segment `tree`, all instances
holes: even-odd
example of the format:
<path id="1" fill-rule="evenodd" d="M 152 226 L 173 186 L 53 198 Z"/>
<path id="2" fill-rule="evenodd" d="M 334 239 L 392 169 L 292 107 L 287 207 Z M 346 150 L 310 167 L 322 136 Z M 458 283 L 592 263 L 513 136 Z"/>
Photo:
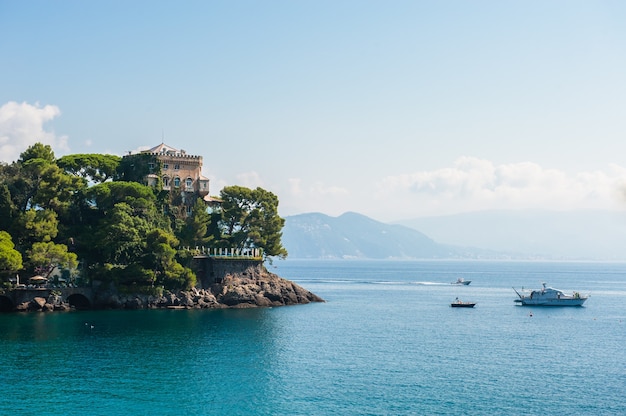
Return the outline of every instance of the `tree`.
<path id="1" fill-rule="evenodd" d="M 43 145 L 42 143 L 38 142 L 28 148 L 22 153 L 20 155 L 19 162 L 22 164 L 30 160 L 35 159 L 40 159 L 48 163 L 54 163 L 55 159 L 54 153 L 50 145 Z"/>
<path id="2" fill-rule="evenodd" d="M 101 263 L 108 263 L 126 265 L 139 261 L 143 255 L 146 245 L 146 237 L 153 227 L 146 219 L 136 215 L 132 207 L 126 203 L 122 202 L 115 205 L 99 223 L 96 227 L 95 236 L 91 243 Z"/>
<path id="3" fill-rule="evenodd" d="M 32 247 L 28 252 L 30 261 L 35 268 L 35 270 L 39 270 L 47 278 L 58 267 L 69 269 L 74 269 L 78 266 L 77 255 L 74 253 L 68 252 L 67 246 L 62 244 L 56 244 L 52 242 L 42 242 L 38 243 L 34 243 Z"/>
<path id="4" fill-rule="evenodd" d="M 6 184 L 2 184 L 0 187 L 0 230 L 10 230 L 14 223 L 14 219 L 17 214 L 17 211 L 13 202 L 11 198 L 11 194 Z M 0 172 L 0 180 L 3 178 Z"/>
<path id="5" fill-rule="evenodd" d="M 75 194 L 86 187 L 86 181 L 82 178 L 69 175 L 56 165 L 54 155 L 50 146 L 37 143 L 21 154 L 20 159 L 12 164 L 0 167 L 0 178 L 7 187 L 14 209 L 23 212 L 29 209 L 49 208 L 54 210 L 60 217 L 67 212 Z"/>
<path id="6" fill-rule="evenodd" d="M 48 242 L 57 237 L 58 231 L 58 221 L 56 213 L 50 209 L 40 210 L 29 209 L 18 217 L 18 224 L 23 231 L 19 242 L 22 247 L 29 247 L 36 242 Z"/>
<path id="7" fill-rule="evenodd" d="M 150 174 L 154 174 L 160 177 L 160 164 L 157 158 L 153 155 L 146 153 L 142 153 L 138 154 L 129 155 L 121 159 L 120 163 L 117 169 L 116 180 L 129 181 L 145 184 L 145 178 Z"/>
<path id="8" fill-rule="evenodd" d="M 161 285 L 168 289 L 183 288 L 189 288 L 195 285 L 196 281 L 196 276 L 191 270 L 182 266 L 176 259 L 177 252 L 175 248 L 179 243 L 175 236 L 163 230 L 155 229 L 148 234 L 143 266 L 155 271 L 157 284 Z"/>
<path id="9" fill-rule="evenodd" d="M 22 256 L 19 251 L 14 249 L 15 246 L 13 242 L 10 234 L 5 231 L 0 231 L 0 271 L 16 271 L 22 269 L 23 266 L 22 261 Z"/>
<path id="10" fill-rule="evenodd" d="M 222 204 L 221 209 L 221 229 L 224 240 L 238 248 L 261 248 L 265 258 L 275 256 L 282 258 L 287 257 L 287 251 L 282 245 L 281 240 L 284 221 L 278 214 L 278 199 L 274 194 L 259 187 L 254 190 L 238 186 L 224 187 L 221 193 Z"/>
<path id="11" fill-rule="evenodd" d="M 74 154 L 63 156 L 57 160 L 57 165 L 69 173 L 75 175 L 82 177 L 94 183 L 101 183 L 113 178 L 116 174 L 122 158 L 116 155 L 102 154 Z"/>
<path id="12" fill-rule="evenodd" d="M 87 190 L 86 196 L 96 208 L 105 214 L 113 208 L 117 204 L 121 202 L 125 203 L 132 208 L 134 214 L 155 220 L 156 214 L 156 198 L 154 192 L 150 187 L 134 182 L 116 181 L 118 182 L 108 182 L 93 186 Z"/>
<path id="13" fill-rule="evenodd" d="M 197 198 L 192 210 L 191 214 L 185 221 L 180 232 L 181 241 L 183 245 L 195 247 L 196 246 L 203 246 L 209 244 L 213 237 L 207 235 L 209 225 L 211 218 L 204 202 L 201 198 Z"/>

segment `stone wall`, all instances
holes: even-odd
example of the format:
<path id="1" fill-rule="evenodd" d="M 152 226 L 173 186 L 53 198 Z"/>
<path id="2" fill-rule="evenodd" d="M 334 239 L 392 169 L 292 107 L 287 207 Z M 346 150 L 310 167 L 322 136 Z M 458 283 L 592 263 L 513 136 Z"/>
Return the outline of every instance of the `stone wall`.
<path id="1" fill-rule="evenodd" d="M 260 274 L 265 269 L 262 260 L 254 259 L 237 259 L 222 257 L 196 256 L 194 259 L 194 271 L 195 271 L 201 288 L 207 289 L 211 287 L 216 283 L 222 283 L 227 277 L 237 275 L 244 275 L 255 272 Z"/>

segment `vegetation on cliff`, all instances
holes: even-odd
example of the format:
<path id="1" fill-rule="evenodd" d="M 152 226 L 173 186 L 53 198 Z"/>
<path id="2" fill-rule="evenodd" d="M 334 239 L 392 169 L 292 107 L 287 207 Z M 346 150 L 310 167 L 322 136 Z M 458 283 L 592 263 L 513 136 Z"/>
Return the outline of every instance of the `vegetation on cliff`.
<path id="1" fill-rule="evenodd" d="M 133 158 L 94 154 L 71 155 L 56 159 L 50 146 L 37 143 L 24 151 L 18 160 L 10 164 L 0 164 L 0 274 L 6 286 L 9 277 L 18 274 L 52 276 L 54 269 L 62 269 L 71 283 L 82 284 L 97 280 L 106 284 L 138 290 L 159 287 L 169 290 L 191 289 L 196 283 L 196 276 L 190 267 L 191 253 L 181 248 L 201 246 L 208 248 L 261 249 L 264 259 L 287 256 L 287 252 L 281 242 L 284 220 L 278 214 L 278 197 L 262 188 L 250 189 L 238 186 L 225 187 L 220 194 L 221 204 L 208 208 L 202 199 L 197 198 L 190 213 L 185 211 L 183 203 L 191 196 L 177 189 L 165 190 L 158 186 L 150 187 L 144 184 L 148 161 L 143 154 Z"/>

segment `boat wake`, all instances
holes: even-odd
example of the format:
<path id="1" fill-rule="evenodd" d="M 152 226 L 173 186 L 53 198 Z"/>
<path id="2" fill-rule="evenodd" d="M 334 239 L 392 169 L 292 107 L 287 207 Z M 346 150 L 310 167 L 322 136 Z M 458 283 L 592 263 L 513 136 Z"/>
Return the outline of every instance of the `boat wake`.
<path id="1" fill-rule="evenodd" d="M 422 281 L 418 281 L 416 282 L 412 282 L 412 284 L 418 285 L 437 286 L 450 286 L 450 284 L 448 283 L 436 282 Z"/>

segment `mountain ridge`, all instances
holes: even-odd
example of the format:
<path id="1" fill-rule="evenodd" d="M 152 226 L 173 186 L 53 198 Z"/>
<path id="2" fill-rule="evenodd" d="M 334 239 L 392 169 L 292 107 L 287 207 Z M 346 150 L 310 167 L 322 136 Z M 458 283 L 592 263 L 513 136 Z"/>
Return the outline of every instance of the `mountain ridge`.
<path id="1" fill-rule="evenodd" d="M 289 253 L 289 258 L 328 259 L 490 259 L 626 261 L 626 214 L 612 211 L 491 210 L 441 216 L 422 217 L 387 223 L 380 222 L 356 212 L 347 212 L 336 217 L 317 212 L 286 216 L 283 231 L 283 244 Z"/>
<path id="2" fill-rule="evenodd" d="M 577 210 L 563 211 L 541 210 L 485 210 L 452 215 L 423 217 L 393 222 L 424 232 L 437 241 L 449 244 L 466 245 L 487 249 L 492 249 L 554 259 L 626 261 L 626 213 L 617 211 L 601 210 Z"/>
<path id="3" fill-rule="evenodd" d="M 286 216 L 282 240 L 290 258 L 345 259 L 425 259 L 466 258 L 495 255 L 488 250 L 470 250 L 436 242 L 422 232 L 400 224 L 389 224 L 380 222 L 355 212 L 347 212 L 336 217 L 317 212 Z"/>

